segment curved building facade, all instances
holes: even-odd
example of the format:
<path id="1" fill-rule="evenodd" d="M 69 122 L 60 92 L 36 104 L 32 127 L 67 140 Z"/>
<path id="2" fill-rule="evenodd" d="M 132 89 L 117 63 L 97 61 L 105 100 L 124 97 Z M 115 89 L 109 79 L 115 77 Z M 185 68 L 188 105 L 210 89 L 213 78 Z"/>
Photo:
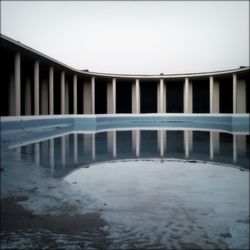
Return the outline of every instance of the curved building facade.
<path id="1" fill-rule="evenodd" d="M 239 113 L 249 113 L 250 84 L 249 79 L 250 67 L 241 67 L 237 69 L 213 72 L 181 74 L 139 75 L 114 74 L 90 72 L 86 70 L 76 70 L 12 39 L 1 34 L 1 58 L 4 69 L 1 74 L 1 116 L 40 115 L 73 114 L 115 114 L 124 113 L 128 114 L 155 113 L 228 113 L 234 114 Z"/>

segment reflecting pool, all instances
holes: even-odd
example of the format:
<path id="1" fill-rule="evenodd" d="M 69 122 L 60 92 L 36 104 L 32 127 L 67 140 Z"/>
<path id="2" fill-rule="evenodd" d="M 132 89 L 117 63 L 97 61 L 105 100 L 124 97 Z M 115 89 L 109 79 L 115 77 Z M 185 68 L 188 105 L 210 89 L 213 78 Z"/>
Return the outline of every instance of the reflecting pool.
<path id="1" fill-rule="evenodd" d="M 235 249 L 249 249 L 249 183 L 250 135 L 245 133 L 228 133 L 216 130 L 186 129 L 167 128 L 167 129 L 140 128 L 129 130 L 111 130 L 96 132 L 65 132 L 59 135 L 31 140 L 20 139 L 19 143 L 12 144 L 7 141 L 2 141 L 1 154 L 2 243 L 5 248 L 15 248 L 32 249 L 36 248 L 91 249 Z"/>

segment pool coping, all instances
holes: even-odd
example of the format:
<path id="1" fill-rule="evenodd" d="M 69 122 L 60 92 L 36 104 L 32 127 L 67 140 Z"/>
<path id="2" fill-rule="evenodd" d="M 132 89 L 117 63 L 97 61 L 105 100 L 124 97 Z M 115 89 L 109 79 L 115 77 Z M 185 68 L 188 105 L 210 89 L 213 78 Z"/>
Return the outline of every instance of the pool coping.
<path id="1" fill-rule="evenodd" d="M 71 130 L 91 131 L 95 131 L 124 128 L 147 127 L 162 127 L 196 128 L 213 129 L 224 130 L 228 132 L 242 132 L 249 133 L 250 129 L 250 114 L 124 114 L 78 115 L 73 115 L 52 115 L 30 116 L 15 116 L 1 117 L 1 135 L 10 132 L 16 132 L 26 130 L 32 130 L 34 131 L 48 129 L 67 128 Z"/>

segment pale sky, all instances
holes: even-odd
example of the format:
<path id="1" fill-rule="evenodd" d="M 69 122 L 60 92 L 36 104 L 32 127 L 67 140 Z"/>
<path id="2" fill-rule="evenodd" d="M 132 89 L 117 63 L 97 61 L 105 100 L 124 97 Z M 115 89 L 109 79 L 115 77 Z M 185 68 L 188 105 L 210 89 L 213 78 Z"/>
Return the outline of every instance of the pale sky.
<path id="1" fill-rule="evenodd" d="M 184 73 L 232 69 L 241 66 L 249 66 L 249 1 L 160 1 L 156 2 L 150 1 L 119 1 L 88 1 L 1 1 L 1 33 L 21 42 L 51 57 L 77 69 L 88 69 L 95 72 L 139 74 Z"/>

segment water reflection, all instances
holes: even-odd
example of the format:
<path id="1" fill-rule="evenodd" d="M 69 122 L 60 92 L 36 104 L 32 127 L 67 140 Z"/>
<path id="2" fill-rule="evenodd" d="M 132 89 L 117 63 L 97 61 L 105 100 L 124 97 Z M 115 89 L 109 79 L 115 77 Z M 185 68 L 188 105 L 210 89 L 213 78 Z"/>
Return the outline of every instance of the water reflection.
<path id="1" fill-rule="evenodd" d="M 162 129 L 158 130 L 142 130 L 137 129 L 128 131 L 109 131 L 85 134 L 79 133 L 69 134 L 16 148 L 15 149 L 17 156 L 34 161 L 34 165 L 50 169 L 51 176 L 60 177 L 77 167 L 82 166 L 87 166 L 92 163 L 106 161 L 124 159 L 147 158 L 172 158 L 192 160 L 211 161 L 221 163 L 233 164 L 245 168 L 249 168 L 249 135 L 243 134 L 232 134 L 213 131 L 175 130 L 166 130 Z"/>

